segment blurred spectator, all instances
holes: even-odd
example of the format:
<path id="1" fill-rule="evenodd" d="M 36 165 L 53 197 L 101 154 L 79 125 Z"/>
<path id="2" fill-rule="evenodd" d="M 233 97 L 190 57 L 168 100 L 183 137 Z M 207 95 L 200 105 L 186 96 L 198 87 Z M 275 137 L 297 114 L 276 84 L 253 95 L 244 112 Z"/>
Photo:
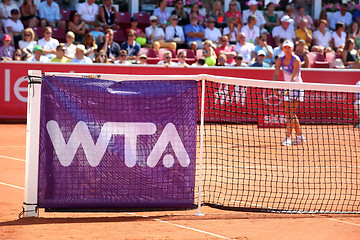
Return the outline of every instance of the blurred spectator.
<path id="1" fill-rule="evenodd" d="M 115 30 L 119 30 L 120 28 L 120 26 L 118 24 L 118 14 L 117 10 L 112 4 L 112 0 L 103 0 L 103 6 L 102 4 L 99 8 L 99 19 L 103 25 L 103 29 L 111 28 Z"/>
<path id="2" fill-rule="evenodd" d="M 158 0 L 157 3 L 157 8 L 154 10 L 153 15 L 156 16 L 157 16 L 161 29 L 162 27 L 165 31 L 165 29 L 168 23 L 168 20 L 170 16 L 170 12 L 168 12 L 166 8 L 168 3 L 168 1 L 166 0 Z"/>
<path id="3" fill-rule="evenodd" d="M 347 12 L 348 8 L 348 7 L 347 3 L 345 3 L 341 5 L 340 11 L 336 12 L 331 15 L 330 22 L 330 28 L 334 30 L 336 30 L 336 24 L 339 22 L 341 22 L 345 24 L 344 29 L 352 23 L 352 17 L 351 13 Z"/>
<path id="4" fill-rule="evenodd" d="M 228 24 L 229 23 L 229 19 L 230 17 L 234 17 L 236 20 L 236 24 L 238 24 L 242 25 L 242 23 L 241 16 L 242 16 L 240 11 L 238 10 L 237 9 L 237 4 L 235 0 L 231 0 L 229 3 L 229 10 L 225 13 L 227 20 Z"/>
<path id="5" fill-rule="evenodd" d="M 215 19 L 215 27 L 220 28 L 221 30 L 226 27 L 226 16 L 223 11 L 222 8 L 222 2 L 220 1 L 215 1 L 213 7 L 212 11 L 209 13 L 209 17 L 213 17 L 211 18 Z"/>
<path id="6" fill-rule="evenodd" d="M 299 7 L 300 7 L 304 8 L 304 12 L 310 13 L 312 2 L 311 0 L 295 0 L 293 1 L 294 3 L 296 8 L 299 9 Z"/>
<path id="7" fill-rule="evenodd" d="M 269 45 L 267 43 L 267 34 L 261 34 L 260 37 L 259 41 L 259 45 L 256 46 L 254 51 L 256 56 L 259 50 L 263 50 L 265 53 L 265 55 L 264 62 L 269 63 L 267 64 L 272 65 L 273 52 L 273 48 Z"/>
<path id="8" fill-rule="evenodd" d="M 274 27 L 278 26 L 280 25 L 280 21 L 278 15 L 274 12 L 275 8 L 275 7 L 274 3 L 270 2 L 267 6 L 267 11 L 264 15 L 264 18 L 266 22 L 265 25 L 266 30 L 271 34 Z"/>
<path id="9" fill-rule="evenodd" d="M 66 57 L 65 56 L 66 47 L 65 44 L 61 43 L 56 47 L 56 57 L 52 58 L 51 60 L 50 58 L 50 62 L 57 63 L 67 63 L 71 61 Z"/>
<path id="10" fill-rule="evenodd" d="M 125 50 L 120 50 L 118 59 L 115 61 L 114 62 L 115 64 L 126 65 L 131 65 L 131 63 L 130 62 L 126 60 L 128 55 L 127 51 Z"/>
<path id="11" fill-rule="evenodd" d="M 23 32 L 22 36 L 23 36 L 22 40 L 19 41 L 19 48 L 22 52 L 22 57 L 25 59 L 29 57 L 30 57 L 33 52 L 33 49 L 37 43 L 38 42 L 34 41 L 35 37 L 35 34 L 32 28 L 26 28 Z"/>
<path id="12" fill-rule="evenodd" d="M 95 63 L 104 63 L 108 64 L 109 63 L 107 53 L 106 55 L 106 51 L 102 50 L 101 50 L 96 54 L 96 58 L 94 62 Z"/>
<path id="13" fill-rule="evenodd" d="M 309 52 L 306 46 L 306 42 L 302 39 L 297 42 L 295 52 L 294 52 L 299 58 L 301 62 L 301 67 L 304 68 L 308 68 L 310 67 L 309 56 Z"/>
<path id="14" fill-rule="evenodd" d="M 291 28 L 292 26 L 295 30 L 295 23 L 294 25 L 295 15 L 295 9 L 294 4 L 288 4 L 285 9 L 284 14 L 285 15 L 289 16 L 293 21 L 292 23 L 291 21 Z"/>
<path id="15" fill-rule="evenodd" d="M 235 58 L 235 64 L 234 64 L 231 66 L 238 67 L 248 67 L 248 66 L 247 64 L 243 62 L 243 58 L 241 54 L 237 54 L 237 56 Z"/>
<path id="16" fill-rule="evenodd" d="M 147 65 L 147 58 L 146 54 L 140 54 L 139 57 L 139 61 L 137 63 L 141 65 Z"/>
<path id="17" fill-rule="evenodd" d="M 360 27 L 360 9 L 358 9 L 354 11 L 352 17 L 353 17 L 352 21 L 353 19 L 353 22 L 357 22 Z"/>
<path id="18" fill-rule="evenodd" d="M 196 52 L 196 49 L 202 49 L 203 47 L 203 42 L 205 34 L 204 29 L 202 26 L 198 25 L 197 15 L 193 13 L 190 17 L 190 21 L 191 23 L 185 26 L 184 30 L 186 41 L 188 45 L 189 48 Z"/>
<path id="19" fill-rule="evenodd" d="M 293 21 L 288 15 L 284 15 L 281 19 L 281 25 L 276 27 L 274 27 L 272 34 L 273 37 L 277 45 L 279 46 L 280 40 L 280 38 L 283 38 L 288 39 L 294 42 L 295 40 L 295 33 L 293 28 L 289 27 L 290 25 Z"/>
<path id="20" fill-rule="evenodd" d="M 220 54 L 217 59 L 216 67 L 217 66 L 232 66 L 228 63 L 227 62 L 227 58 L 225 54 Z"/>
<path id="21" fill-rule="evenodd" d="M 163 29 L 157 26 L 158 21 L 156 15 L 155 17 L 154 15 L 150 17 L 150 21 L 151 25 L 145 29 L 145 34 L 146 32 L 147 39 L 152 45 L 156 52 L 157 54 L 159 50 L 161 48 L 169 48 L 175 51 L 177 46 L 175 42 L 166 42 L 164 41 L 165 37 L 165 34 Z"/>
<path id="22" fill-rule="evenodd" d="M 176 0 L 174 4 L 175 9 L 174 10 L 171 14 L 172 15 L 177 15 L 178 17 L 179 22 L 178 25 L 180 26 L 184 26 L 190 23 L 190 21 L 188 13 L 184 10 L 183 1 L 181 0 Z"/>
<path id="23" fill-rule="evenodd" d="M 199 58 L 197 62 L 192 64 L 191 66 L 194 67 L 207 67 L 208 65 L 206 64 L 205 57 L 203 56 Z"/>
<path id="24" fill-rule="evenodd" d="M 24 26 L 21 21 L 20 18 L 20 13 L 18 9 L 15 9 L 11 10 L 11 18 L 8 19 L 5 23 L 5 32 L 11 35 L 13 40 L 13 44 L 14 42 L 17 46 L 20 39 L 21 41 L 22 35 L 22 31 L 24 30 Z"/>
<path id="25" fill-rule="evenodd" d="M 73 32 L 75 35 L 75 41 L 78 42 L 83 42 L 84 36 L 86 32 L 85 22 L 80 19 L 80 17 L 79 13 L 75 10 L 70 12 L 70 20 L 68 23 L 68 30 Z"/>
<path id="26" fill-rule="evenodd" d="M 42 2 L 41 2 L 39 6 L 39 14 L 41 22 L 40 23 L 43 28 L 47 26 L 55 27 L 59 27 L 65 29 L 66 29 L 66 22 L 62 20 L 60 20 L 60 9 L 58 4 L 52 0 L 46 0 Z"/>
<path id="27" fill-rule="evenodd" d="M 279 46 L 274 48 L 273 52 L 273 56 L 272 63 L 274 64 L 277 58 L 280 57 L 284 56 L 284 53 L 282 48 L 283 46 L 284 41 L 286 40 L 285 38 L 281 38 L 280 41 Z"/>
<path id="28" fill-rule="evenodd" d="M 318 30 L 314 31 L 313 36 L 313 46 L 311 49 L 312 52 L 321 52 L 325 53 L 330 52 L 332 51 L 331 46 L 332 37 L 330 31 L 326 30 L 327 22 L 326 20 L 322 19 L 321 19 L 319 23 L 319 27 Z"/>
<path id="29" fill-rule="evenodd" d="M 177 15 L 172 15 L 170 18 L 170 25 L 166 27 L 165 32 L 165 41 L 170 42 L 174 42 L 178 44 L 176 45 L 182 44 L 185 42 L 185 38 L 183 30 L 183 28 L 177 25 L 178 21 L 178 19 Z"/>
<path id="30" fill-rule="evenodd" d="M 338 22 L 335 26 L 336 31 L 332 32 L 331 37 L 332 35 L 332 41 L 331 39 L 332 48 L 336 51 L 334 52 L 339 52 L 341 53 L 345 43 L 346 39 L 346 34 L 344 31 L 345 27 L 344 23 L 340 22 Z"/>
<path id="31" fill-rule="evenodd" d="M 258 26 L 256 26 L 257 21 L 257 17 L 254 15 L 250 15 L 248 18 L 248 24 L 244 26 L 241 28 L 241 32 L 245 33 L 245 34 L 247 38 L 247 42 L 249 42 L 255 45 L 258 44 L 258 39 L 260 35 L 260 30 Z"/>
<path id="32" fill-rule="evenodd" d="M 91 64 L 94 62 L 91 59 L 85 56 L 85 52 L 86 50 L 84 45 L 80 44 L 79 43 L 76 47 L 75 57 L 71 60 L 71 63 L 89 64 Z"/>
<path id="33" fill-rule="evenodd" d="M 34 3 L 34 0 L 24 0 L 23 3 L 20 8 L 21 14 L 21 20 L 24 24 L 25 27 L 35 27 L 39 25 L 39 20 L 37 16 L 37 7 Z"/>
<path id="34" fill-rule="evenodd" d="M 204 30 L 205 34 L 205 39 L 210 40 L 214 42 L 218 43 L 222 35 L 220 29 L 215 27 L 215 19 L 211 17 L 209 17 L 207 21 L 207 28 Z"/>
<path id="35" fill-rule="evenodd" d="M 194 13 L 197 14 L 198 18 L 198 24 L 202 26 L 206 25 L 205 24 L 205 17 L 201 14 L 199 10 L 199 6 L 198 3 L 194 2 L 196 3 L 194 3 L 191 5 L 190 14 Z"/>
<path id="36" fill-rule="evenodd" d="M 326 10 L 322 10 L 319 15 L 319 19 L 316 19 L 314 22 L 315 27 L 319 27 L 320 21 L 322 20 L 326 20 L 328 23 L 327 16 L 327 12 Z M 329 31 L 328 25 L 326 28 L 327 31 Z"/>
<path id="37" fill-rule="evenodd" d="M 114 33 L 112 29 L 107 29 L 105 32 L 104 42 L 99 45 L 98 50 L 102 50 L 106 51 L 107 54 L 111 61 L 114 62 L 119 55 L 120 49 L 120 48 L 119 44 L 113 41 L 114 35 Z"/>
<path id="38" fill-rule="evenodd" d="M 90 29 L 94 28 L 94 21 L 98 19 L 99 9 L 98 5 L 94 2 L 97 0 L 87 0 L 87 1 L 78 5 L 77 11 L 81 17 L 81 19 L 85 21 L 85 23 L 86 29 Z"/>
<path id="39" fill-rule="evenodd" d="M 16 61 L 22 61 L 22 53 L 20 49 L 16 49 L 13 55 L 13 59 L 11 60 Z"/>
<path id="40" fill-rule="evenodd" d="M 33 50 L 33 55 L 27 59 L 27 62 L 31 62 L 48 63 L 50 59 L 43 55 L 44 52 L 42 47 L 40 45 L 36 45 Z"/>
<path id="41" fill-rule="evenodd" d="M 346 40 L 344 48 L 342 54 L 342 59 L 344 64 L 347 68 L 354 69 L 360 69 L 360 61 L 357 60 L 360 59 L 360 56 L 359 51 L 356 50 L 354 40 L 351 38 L 350 38 Z"/>
<path id="42" fill-rule="evenodd" d="M 298 27 L 299 27 L 302 19 L 306 19 L 307 21 L 306 29 L 307 28 L 313 31 L 314 27 L 314 23 L 313 20 L 310 15 L 306 15 L 305 12 L 305 8 L 303 6 L 299 6 L 297 9 L 298 13 L 296 14 L 295 15 L 295 26 Z"/>
<path id="43" fill-rule="evenodd" d="M 254 53 L 255 47 L 253 44 L 246 41 L 246 36 L 244 33 L 240 32 L 238 35 L 238 42 L 234 48 L 234 50 L 237 54 L 241 54 L 243 57 L 243 62 L 244 62 L 249 65 L 253 63 L 255 59 L 255 55 Z"/>
<path id="44" fill-rule="evenodd" d="M 5 34 L 3 37 L 2 42 L 3 40 L 3 44 L 4 45 L 0 46 L 0 55 L 1 61 L 10 61 L 13 59 L 13 55 L 15 51 L 15 50 L 14 46 L 11 45 L 12 39 L 12 38 L 9 34 Z"/>
<path id="45" fill-rule="evenodd" d="M 271 66 L 268 63 L 264 62 L 265 56 L 266 53 L 262 50 L 259 50 L 257 54 L 257 60 L 250 66 L 253 67 L 265 67 L 269 68 Z"/>
<path id="46" fill-rule="evenodd" d="M 229 64 L 233 64 L 234 62 L 234 57 L 237 55 L 232 46 L 229 46 L 228 43 L 229 43 L 228 38 L 227 36 L 222 36 L 220 40 L 221 44 L 221 46 L 216 48 L 215 53 L 216 51 L 217 57 L 218 59 L 222 53 L 223 54 L 226 56 L 227 62 Z"/>
<path id="47" fill-rule="evenodd" d="M 248 22 L 248 18 L 250 15 L 254 15 L 257 17 L 257 21 L 256 26 L 257 26 L 261 29 L 265 27 L 266 22 L 263 15 L 263 12 L 258 10 L 258 2 L 255 0 L 251 0 L 247 3 L 249 4 L 249 9 L 243 11 L 243 15 L 242 18 L 243 24 L 247 24 Z"/>
<path id="48" fill-rule="evenodd" d="M 168 67 L 169 66 L 176 66 L 178 65 L 174 62 L 172 62 L 172 53 L 169 51 L 165 51 L 164 54 L 164 59 L 158 62 L 158 65 L 164 65 Z"/>
<path id="49" fill-rule="evenodd" d="M 359 24 L 357 22 L 353 22 L 349 27 L 348 29 L 347 38 L 351 38 L 354 39 L 355 45 L 355 49 L 360 49 L 360 33 Z"/>
<path id="50" fill-rule="evenodd" d="M 237 23 L 237 22 L 236 18 L 232 17 L 229 17 L 228 20 L 228 25 L 223 30 L 223 35 L 225 35 L 228 37 L 230 44 L 236 44 L 237 38 L 237 36 L 240 31 L 241 27 L 241 23 Z"/>
<path id="51" fill-rule="evenodd" d="M 140 44 L 135 41 L 136 37 L 135 32 L 134 30 L 130 30 L 128 33 L 127 37 L 127 41 L 123 42 L 121 45 L 121 49 L 126 50 L 127 52 L 127 60 L 137 60 L 137 58 L 140 52 L 141 47 Z"/>
<path id="52" fill-rule="evenodd" d="M 204 48 L 203 50 L 203 54 L 201 54 L 205 57 L 214 57 L 214 59 L 217 59 L 217 56 L 215 50 L 214 51 L 215 46 L 214 46 L 212 41 L 210 40 L 205 40 L 203 44 Z"/>
<path id="53" fill-rule="evenodd" d="M 2 23 L 2 25 L 5 25 L 6 20 L 10 18 L 11 16 L 11 10 L 16 9 L 20 10 L 19 9 L 18 6 L 13 1 L 9 0 L 3 0 L 3 3 L 0 3 L 0 16 Z"/>
<path id="54" fill-rule="evenodd" d="M 97 50 L 98 46 L 97 45 L 94 37 L 91 33 L 87 33 L 84 38 L 83 45 L 84 45 L 86 50 L 85 52 L 85 56 L 86 56 L 93 60 L 95 59 L 95 54 Z"/>
<path id="55" fill-rule="evenodd" d="M 90 32 L 94 37 L 96 41 L 96 45 L 97 43 L 98 45 L 102 42 L 104 41 L 104 34 L 105 36 L 104 32 L 101 31 L 101 25 L 100 21 L 96 20 L 94 23 L 94 30 L 93 28 L 91 32 Z"/>
<path id="56" fill-rule="evenodd" d="M 50 59 L 54 57 L 55 57 L 56 49 L 56 48 L 59 44 L 59 42 L 57 39 L 53 38 L 52 37 L 52 28 L 50 27 L 45 27 L 43 30 L 44 37 L 39 40 L 38 41 L 38 46 L 39 44 L 42 48 L 43 52 L 46 57 Z"/>
<path id="57" fill-rule="evenodd" d="M 76 45 L 74 43 L 75 35 L 72 31 L 68 31 L 66 34 L 66 41 L 65 45 L 66 47 L 65 56 L 70 59 L 74 58 L 75 56 L 76 49 Z"/>
<path id="58" fill-rule="evenodd" d="M 187 67 L 191 66 L 190 65 L 186 63 L 185 59 L 187 55 L 185 54 L 188 52 L 184 51 L 180 51 L 178 55 L 178 60 L 177 64 L 180 66 Z"/>
<path id="59" fill-rule="evenodd" d="M 138 19 L 135 17 L 131 17 L 130 22 L 130 28 L 127 28 L 126 31 L 126 35 L 128 35 L 128 31 L 131 29 L 135 31 L 136 38 L 137 37 L 146 38 L 146 34 L 144 33 L 142 29 L 138 28 Z"/>
<path id="60" fill-rule="evenodd" d="M 306 27 L 308 26 L 307 22 L 308 20 L 304 18 L 300 21 L 300 23 L 299 27 L 295 32 L 296 40 L 304 40 L 308 48 L 311 46 L 313 38 L 312 35 L 312 31 L 308 28 Z"/>

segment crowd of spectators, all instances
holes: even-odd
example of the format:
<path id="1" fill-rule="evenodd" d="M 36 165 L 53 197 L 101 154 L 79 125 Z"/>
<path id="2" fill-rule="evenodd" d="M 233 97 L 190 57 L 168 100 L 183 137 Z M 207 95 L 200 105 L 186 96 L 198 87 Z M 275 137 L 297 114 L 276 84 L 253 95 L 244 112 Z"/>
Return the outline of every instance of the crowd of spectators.
<path id="1" fill-rule="evenodd" d="M 259 3 L 255 0 L 247 1 L 248 9 L 241 11 L 239 2 L 235 0 L 230 1 L 228 11 L 224 13 L 222 1 L 215 1 L 212 8 L 204 16 L 200 13 L 198 3 L 193 4 L 189 12 L 185 11 L 183 0 L 174 0 L 173 11 L 168 11 L 168 0 L 158 0 L 158 6 L 150 17 L 147 25 L 140 27 L 136 16 L 132 16 L 126 29 L 119 22 L 119 13 L 110 0 L 103 0 L 103 4 L 99 5 L 93 0 L 88 0 L 78 5 L 76 10 L 71 11 L 69 19 L 61 17 L 59 5 L 52 0 L 44 0 L 37 7 L 32 0 L 24 0 L 20 6 L 10 0 L 4 0 L 0 5 L 0 38 L 2 42 L 0 48 L 1 61 L 55 62 L 60 63 L 108 63 L 125 65 L 136 64 L 147 64 L 150 52 L 158 58 L 158 64 L 168 66 L 200 66 L 273 67 L 276 58 L 283 55 L 282 44 L 287 38 L 295 43 L 295 54 L 299 57 L 304 68 L 311 67 L 312 56 L 322 55 L 324 59 L 329 53 L 338 58 L 338 68 L 360 68 L 360 10 L 356 10 L 353 14 L 348 11 L 348 4 L 342 4 L 340 10 L 332 14 L 328 21 L 326 11 L 322 11 L 317 19 L 309 15 L 307 6 L 299 4 L 296 9 L 293 4 L 287 5 L 285 11 L 279 15 L 271 1 L 264 12 L 258 9 Z M 61 29 L 66 34 L 63 40 L 52 36 L 54 29 Z M 124 32 L 125 38 L 120 42 L 114 39 L 114 34 L 120 31 Z M 39 38 L 34 31 L 35 28 L 42 29 L 43 36 Z M 189 58 L 194 59 L 190 63 Z"/>

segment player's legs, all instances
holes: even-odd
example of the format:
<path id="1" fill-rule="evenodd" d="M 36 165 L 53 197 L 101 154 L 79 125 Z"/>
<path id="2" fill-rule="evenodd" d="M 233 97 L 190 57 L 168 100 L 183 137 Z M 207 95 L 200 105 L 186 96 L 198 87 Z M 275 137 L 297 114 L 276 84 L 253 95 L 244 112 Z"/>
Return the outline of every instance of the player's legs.
<path id="1" fill-rule="evenodd" d="M 287 118 L 286 129 L 287 129 L 286 133 L 286 137 L 282 144 L 288 146 L 294 144 L 301 144 L 306 142 L 305 138 L 302 135 L 299 120 L 296 114 L 296 111 L 299 105 L 299 101 L 295 100 L 297 101 L 284 101 L 285 113 L 285 114 Z M 295 140 L 291 143 L 291 138 L 292 130 L 294 129 L 297 136 Z"/>

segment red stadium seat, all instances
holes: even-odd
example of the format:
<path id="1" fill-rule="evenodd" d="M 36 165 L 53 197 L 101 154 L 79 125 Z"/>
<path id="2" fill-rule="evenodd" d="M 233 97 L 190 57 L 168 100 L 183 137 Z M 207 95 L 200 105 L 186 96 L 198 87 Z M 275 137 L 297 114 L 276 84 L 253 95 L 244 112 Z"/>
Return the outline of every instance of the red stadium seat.
<path id="1" fill-rule="evenodd" d="M 193 50 L 189 49 L 178 49 L 177 52 L 178 55 L 180 53 L 178 52 L 185 51 L 186 51 L 186 60 L 185 58 L 186 63 L 190 64 L 190 65 L 198 61 L 197 60 L 197 59 Z"/>
<path id="2" fill-rule="evenodd" d="M 118 19 L 120 27 L 125 30 L 126 29 L 130 27 L 130 20 L 131 16 L 130 13 L 126 12 L 119 12 L 118 15 Z"/>
<path id="3" fill-rule="evenodd" d="M 60 13 L 61 19 L 67 22 L 70 21 L 70 12 L 72 11 L 65 9 L 60 9 Z"/>
<path id="4" fill-rule="evenodd" d="M 32 29 L 34 30 L 35 34 L 37 37 L 35 37 L 35 39 L 39 39 L 43 38 L 43 28 L 41 27 L 33 27 Z"/>
<path id="5" fill-rule="evenodd" d="M 127 40 L 125 35 L 124 31 L 120 29 L 121 30 L 113 30 L 114 32 L 114 38 L 113 40 L 119 44 L 120 44 L 126 41 Z"/>
<path id="6" fill-rule="evenodd" d="M 147 57 L 147 63 L 150 64 L 156 64 L 160 61 L 158 55 L 157 57 L 156 51 L 152 48 L 141 48 L 140 50 L 140 54 L 144 53 Z"/>
<path id="7" fill-rule="evenodd" d="M 149 14 L 142 12 L 138 13 L 135 13 L 132 15 L 138 19 L 138 27 L 145 31 L 145 28 L 151 25 L 150 24 L 149 18 L 150 18 Z"/>
<path id="8" fill-rule="evenodd" d="M 323 54 L 318 52 L 310 52 L 309 55 L 310 68 L 329 68 L 329 63 L 325 58 Z"/>
<path id="9" fill-rule="evenodd" d="M 64 43 L 66 42 L 66 33 L 64 29 L 62 28 L 51 28 L 53 29 L 52 38 L 54 38 L 58 40 L 59 42 Z"/>
<path id="10" fill-rule="evenodd" d="M 267 34 L 267 44 L 274 48 L 276 47 L 276 43 L 274 39 L 271 34 L 267 33 L 266 36 Z"/>
<path id="11" fill-rule="evenodd" d="M 196 59 L 199 60 L 199 58 L 203 56 L 203 49 L 198 49 L 196 52 Z"/>

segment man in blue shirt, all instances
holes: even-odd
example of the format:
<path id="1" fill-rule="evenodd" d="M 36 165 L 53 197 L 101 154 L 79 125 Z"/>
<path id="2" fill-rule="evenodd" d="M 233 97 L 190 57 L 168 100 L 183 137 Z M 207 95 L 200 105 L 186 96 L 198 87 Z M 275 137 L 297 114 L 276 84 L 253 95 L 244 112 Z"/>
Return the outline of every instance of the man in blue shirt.
<path id="1" fill-rule="evenodd" d="M 196 51 L 196 49 L 201 49 L 203 48 L 203 44 L 205 33 L 204 28 L 200 25 L 198 25 L 198 17 L 196 13 L 192 13 L 190 16 L 190 24 L 189 24 L 184 27 L 184 31 L 186 40 L 188 47 Z"/>
<path id="2" fill-rule="evenodd" d="M 265 56 L 266 54 L 264 50 L 259 50 L 257 54 L 257 60 L 253 65 L 252 63 L 251 67 L 270 67 L 270 65 L 268 63 L 264 62 Z"/>
<path id="3" fill-rule="evenodd" d="M 76 48 L 75 59 L 74 57 L 71 61 L 71 63 L 90 64 L 94 63 L 92 61 L 92 60 L 84 55 L 85 51 L 85 46 L 81 44 L 78 44 Z"/>
<path id="4" fill-rule="evenodd" d="M 60 22 L 60 10 L 59 5 L 51 0 L 48 0 L 41 2 L 39 6 L 39 14 L 41 21 L 41 27 L 44 28 L 47 26 L 56 27 L 60 27 L 64 29 L 66 29 L 66 22 L 62 20 Z"/>
<path id="5" fill-rule="evenodd" d="M 135 41 L 136 37 L 135 32 L 132 28 L 128 32 L 127 39 L 129 39 L 121 44 L 121 49 L 126 50 L 127 52 L 127 60 L 137 60 L 137 56 L 138 56 L 140 51 L 141 45 Z"/>

